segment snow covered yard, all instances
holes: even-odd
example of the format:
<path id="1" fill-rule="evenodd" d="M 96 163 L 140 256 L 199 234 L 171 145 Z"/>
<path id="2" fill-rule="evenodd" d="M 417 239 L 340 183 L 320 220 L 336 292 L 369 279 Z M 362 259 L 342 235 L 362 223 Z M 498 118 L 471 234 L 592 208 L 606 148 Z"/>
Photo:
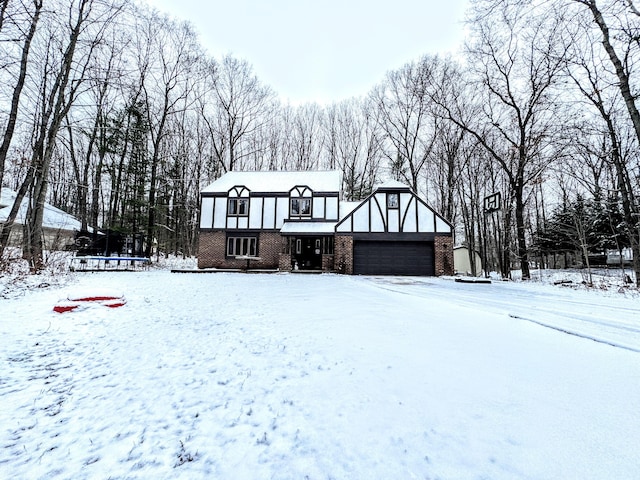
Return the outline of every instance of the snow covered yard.
<path id="1" fill-rule="evenodd" d="M 640 304 L 637 297 L 577 291 L 547 285 L 497 282 L 490 285 L 466 285 L 443 279 L 354 277 L 331 275 L 174 274 L 154 270 L 148 272 L 75 274 L 70 285 L 31 290 L 0 300 L 0 477 L 28 479 L 144 478 L 225 479 L 637 479 L 640 466 Z M 127 305 L 112 309 L 96 305 L 77 312 L 58 314 L 51 310 L 58 300 L 74 292 L 98 293 L 106 290 L 125 293 Z"/>

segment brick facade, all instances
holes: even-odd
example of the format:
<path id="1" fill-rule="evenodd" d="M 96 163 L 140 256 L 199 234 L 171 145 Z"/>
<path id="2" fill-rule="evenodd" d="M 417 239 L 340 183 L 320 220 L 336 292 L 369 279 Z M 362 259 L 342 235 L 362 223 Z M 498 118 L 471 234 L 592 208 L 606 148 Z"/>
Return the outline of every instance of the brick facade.
<path id="1" fill-rule="evenodd" d="M 226 256 L 226 244 L 227 234 L 223 231 L 201 231 L 199 237 L 198 268 L 243 269 L 247 267 L 247 260 L 238 260 Z M 250 268 L 277 269 L 280 267 L 280 253 L 282 250 L 283 241 L 281 235 L 277 232 L 260 232 L 258 235 L 258 249 L 257 254 L 260 259 L 259 261 L 251 261 Z"/>
<path id="2" fill-rule="evenodd" d="M 246 260 L 238 260 L 226 257 L 226 233 L 222 231 L 210 232 L 200 232 L 198 262 L 198 268 L 243 269 L 247 267 Z M 261 261 L 251 261 L 250 268 L 278 269 L 282 271 L 292 271 L 291 255 L 283 252 L 285 239 L 277 232 L 263 232 L 259 233 L 258 252 Z M 322 258 L 322 270 L 353 275 L 353 237 L 346 235 L 337 235 L 335 238 L 334 255 L 325 254 Z M 435 276 L 448 275 L 453 275 L 454 271 L 453 254 L 453 238 L 448 235 L 437 235 L 434 240 Z"/>
<path id="3" fill-rule="evenodd" d="M 258 255 L 262 258 L 261 262 L 256 263 L 255 268 L 279 268 L 280 254 L 283 250 L 284 240 L 279 232 L 261 232 L 259 235 L 259 240 Z"/>
<path id="4" fill-rule="evenodd" d="M 287 253 L 280 253 L 279 258 L 279 270 L 284 272 L 288 272 L 292 271 L 292 258 L 291 254 Z"/>
<path id="5" fill-rule="evenodd" d="M 324 254 L 323 253 L 322 260 L 322 270 L 327 272 L 334 271 L 334 255 Z"/>
<path id="6" fill-rule="evenodd" d="M 353 236 L 348 236 L 338 235 L 335 237 L 334 256 L 334 269 L 339 273 L 349 274 L 349 275 L 353 274 Z"/>
<path id="7" fill-rule="evenodd" d="M 450 236 L 436 235 L 434 242 L 435 268 L 435 276 L 448 275 L 454 275 L 453 246 L 453 238 Z"/>
<path id="8" fill-rule="evenodd" d="M 225 262 L 226 236 L 225 232 L 219 232 L 201 231 L 199 235 L 198 258 L 198 268 L 220 268 Z"/>

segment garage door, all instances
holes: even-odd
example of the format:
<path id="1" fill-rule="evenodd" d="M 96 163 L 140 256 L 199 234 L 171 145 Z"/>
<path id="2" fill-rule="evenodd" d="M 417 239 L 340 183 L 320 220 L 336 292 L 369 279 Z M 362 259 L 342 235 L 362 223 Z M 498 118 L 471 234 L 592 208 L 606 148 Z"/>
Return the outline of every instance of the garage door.
<path id="1" fill-rule="evenodd" d="M 361 240 L 354 242 L 354 273 L 366 275 L 401 275 L 434 276 L 434 269 L 433 242 L 417 241 L 367 241 Z"/>

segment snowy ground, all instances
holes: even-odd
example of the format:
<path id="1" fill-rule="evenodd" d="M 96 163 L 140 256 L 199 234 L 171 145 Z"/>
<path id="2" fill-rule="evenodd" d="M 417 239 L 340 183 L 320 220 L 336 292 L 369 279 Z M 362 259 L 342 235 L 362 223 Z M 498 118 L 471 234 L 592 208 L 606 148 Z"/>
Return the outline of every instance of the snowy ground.
<path id="1" fill-rule="evenodd" d="M 445 279 L 283 274 L 174 274 L 159 269 L 138 273 L 79 273 L 66 277 L 66 284 L 48 281 L 40 288 L 5 288 L 0 304 L 0 477 L 27 479 L 330 479 L 637 479 L 640 466 L 640 301 L 637 295 L 617 293 L 617 288 L 595 292 L 538 283 L 496 282 L 490 285 L 467 285 Z M 96 305 L 74 313 L 54 314 L 53 305 L 70 294 L 96 294 L 118 290 L 126 295 L 127 305 L 112 309 Z"/>

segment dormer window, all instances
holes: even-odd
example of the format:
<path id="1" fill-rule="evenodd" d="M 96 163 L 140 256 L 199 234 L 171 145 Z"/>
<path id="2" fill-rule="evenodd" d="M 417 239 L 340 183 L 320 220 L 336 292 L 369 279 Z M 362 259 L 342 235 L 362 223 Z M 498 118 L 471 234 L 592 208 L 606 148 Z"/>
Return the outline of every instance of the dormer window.
<path id="1" fill-rule="evenodd" d="M 228 214 L 234 216 L 247 216 L 249 208 L 249 199 L 245 198 L 230 198 L 228 202 Z"/>
<path id="2" fill-rule="evenodd" d="M 291 201 L 291 216 L 311 216 L 311 198 L 292 198 Z"/>

